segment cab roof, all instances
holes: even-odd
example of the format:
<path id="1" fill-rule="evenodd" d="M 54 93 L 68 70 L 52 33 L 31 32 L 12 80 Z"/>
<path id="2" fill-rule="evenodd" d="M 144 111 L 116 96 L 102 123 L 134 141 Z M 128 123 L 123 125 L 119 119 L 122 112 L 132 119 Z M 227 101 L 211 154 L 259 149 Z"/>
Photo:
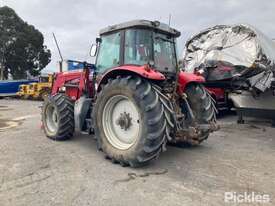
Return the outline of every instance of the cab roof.
<path id="1" fill-rule="evenodd" d="M 131 28 L 144 28 L 157 30 L 162 33 L 165 33 L 174 37 L 179 37 L 181 33 L 175 29 L 171 28 L 169 25 L 162 23 L 158 21 L 140 20 L 133 20 L 131 21 L 125 22 L 120 24 L 112 25 L 114 26 L 109 26 L 105 28 L 100 30 L 99 34 L 102 35 L 103 35 L 114 32 L 115 31 Z"/>

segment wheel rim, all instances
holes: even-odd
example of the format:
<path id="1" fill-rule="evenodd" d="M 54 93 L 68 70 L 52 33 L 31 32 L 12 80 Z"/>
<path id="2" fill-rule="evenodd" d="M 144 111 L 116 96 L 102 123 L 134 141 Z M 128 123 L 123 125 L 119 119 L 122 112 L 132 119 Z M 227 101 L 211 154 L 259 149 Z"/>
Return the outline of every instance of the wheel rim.
<path id="1" fill-rule="evenodd" d="M 57 112 L 56 108 L 52 105 L 49 105 L 46 109 L 46 126 L 48 130 L 52 133 L 56 133 L 58 126 L 58 119 Z"/>
<path id="2" fill-rule="evenodd" d="M 128 97 L 121 95 L 117 95 L 110 98 L 107 102 L 104 108 L 103 113 L 102 123 L 104 132 L 109 142 L 115 147 L 121 150 L 125 150 L 130 148 L 136 141 L 139 137 L 141 128 L 140 123 L 140 115 L 137 107 Z"/>

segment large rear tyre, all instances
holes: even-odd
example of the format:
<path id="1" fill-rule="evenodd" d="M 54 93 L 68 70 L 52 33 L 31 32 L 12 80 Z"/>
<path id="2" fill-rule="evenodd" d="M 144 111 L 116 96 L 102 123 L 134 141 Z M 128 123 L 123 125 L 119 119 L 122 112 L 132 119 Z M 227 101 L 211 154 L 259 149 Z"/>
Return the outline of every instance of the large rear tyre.
<path id="1" fill-rule="evenodd" d="M 210 95 L 206 90 L 203 85 L 199 84 L 189 84 L 186 89 L 185 92 L 186 93 L 188 102 L 191 108 L 195 118 L 196 123 L 199 124 L 204 124 L 215 123 L 216 121 L 215 103 L 212 100 Z M 200 143 L 208 138 L 210 131 L 208 130 L 204 130 L 206 131 L 201 131 L 201 133 L 199 137 L 191 141 L 185 142 L 192 145 L 194 145 L 200 144 Z"/>
<path id="2" fill-rule="evenodd" d="M 107 158 L 124 166 L 129 165 L 133 167 L 141 166 L 158 157 L 166 143 L 166 121 L 165 121 L 163 105 L 159 100 L 159 96 L 151 85 L 149 81 L 135 76 L 127 76 L 129 77 L 118 78 L 110 80 L 102 89 L 97 98 L 94 110 L 94 120 L 95 135 L 97 139 L 98 147 L 101 150 L 105 153 Z"/>
<path id="3" fill-rule="evenodd" d="M 63 94 L 57 94 L 55 95 L 50 97 L 45 100 L 43 105 L 42 112 L 42 118 L 43 128 L 45 133 L 47 137 L 53 140 L 60 141 L 70 139 L 73 135 L 75 127 L 74 124 L 74 104 L 72 100 L 70 98 Z"/>

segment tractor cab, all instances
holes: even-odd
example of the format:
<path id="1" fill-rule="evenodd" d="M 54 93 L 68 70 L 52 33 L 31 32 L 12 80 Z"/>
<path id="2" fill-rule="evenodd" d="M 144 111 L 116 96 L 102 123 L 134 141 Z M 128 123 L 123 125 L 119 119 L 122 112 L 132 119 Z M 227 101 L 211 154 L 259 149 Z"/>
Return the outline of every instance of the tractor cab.
<path id="1" fill-rule="evenodd" d="M 120 67 L 124 65 L 142 66 L 147 65 L 162 73 L 175 73 L 177 65 L 176 46 L 176 38 L 180 36 L 180 32 L 164 24 L 157 21 L 137 20 L 132 21 L 108 27 L 100 31 L 100 38 L 97 38 L 97 45 L 92 46 L 91 52 L 94 57 L 97 50 L 98 52 L 96 60 L 96 68 L 98 73 L 103 73 L 112 68 Z M 96 46 L 99 49 L 95 49 Z"/>

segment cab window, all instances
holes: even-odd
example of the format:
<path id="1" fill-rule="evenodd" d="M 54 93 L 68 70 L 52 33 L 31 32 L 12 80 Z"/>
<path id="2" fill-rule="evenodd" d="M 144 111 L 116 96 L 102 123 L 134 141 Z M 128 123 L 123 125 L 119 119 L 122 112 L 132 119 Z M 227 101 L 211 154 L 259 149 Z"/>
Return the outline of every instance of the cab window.
<path id="1" fill-rule="evenodd" d="M 124 63 L 127 64 L 143 65 L 148 63 L 152 58 L 152 32 L 147 30 L 139 29 L 130 29 L 125 31 L 125 46 Z"/>

